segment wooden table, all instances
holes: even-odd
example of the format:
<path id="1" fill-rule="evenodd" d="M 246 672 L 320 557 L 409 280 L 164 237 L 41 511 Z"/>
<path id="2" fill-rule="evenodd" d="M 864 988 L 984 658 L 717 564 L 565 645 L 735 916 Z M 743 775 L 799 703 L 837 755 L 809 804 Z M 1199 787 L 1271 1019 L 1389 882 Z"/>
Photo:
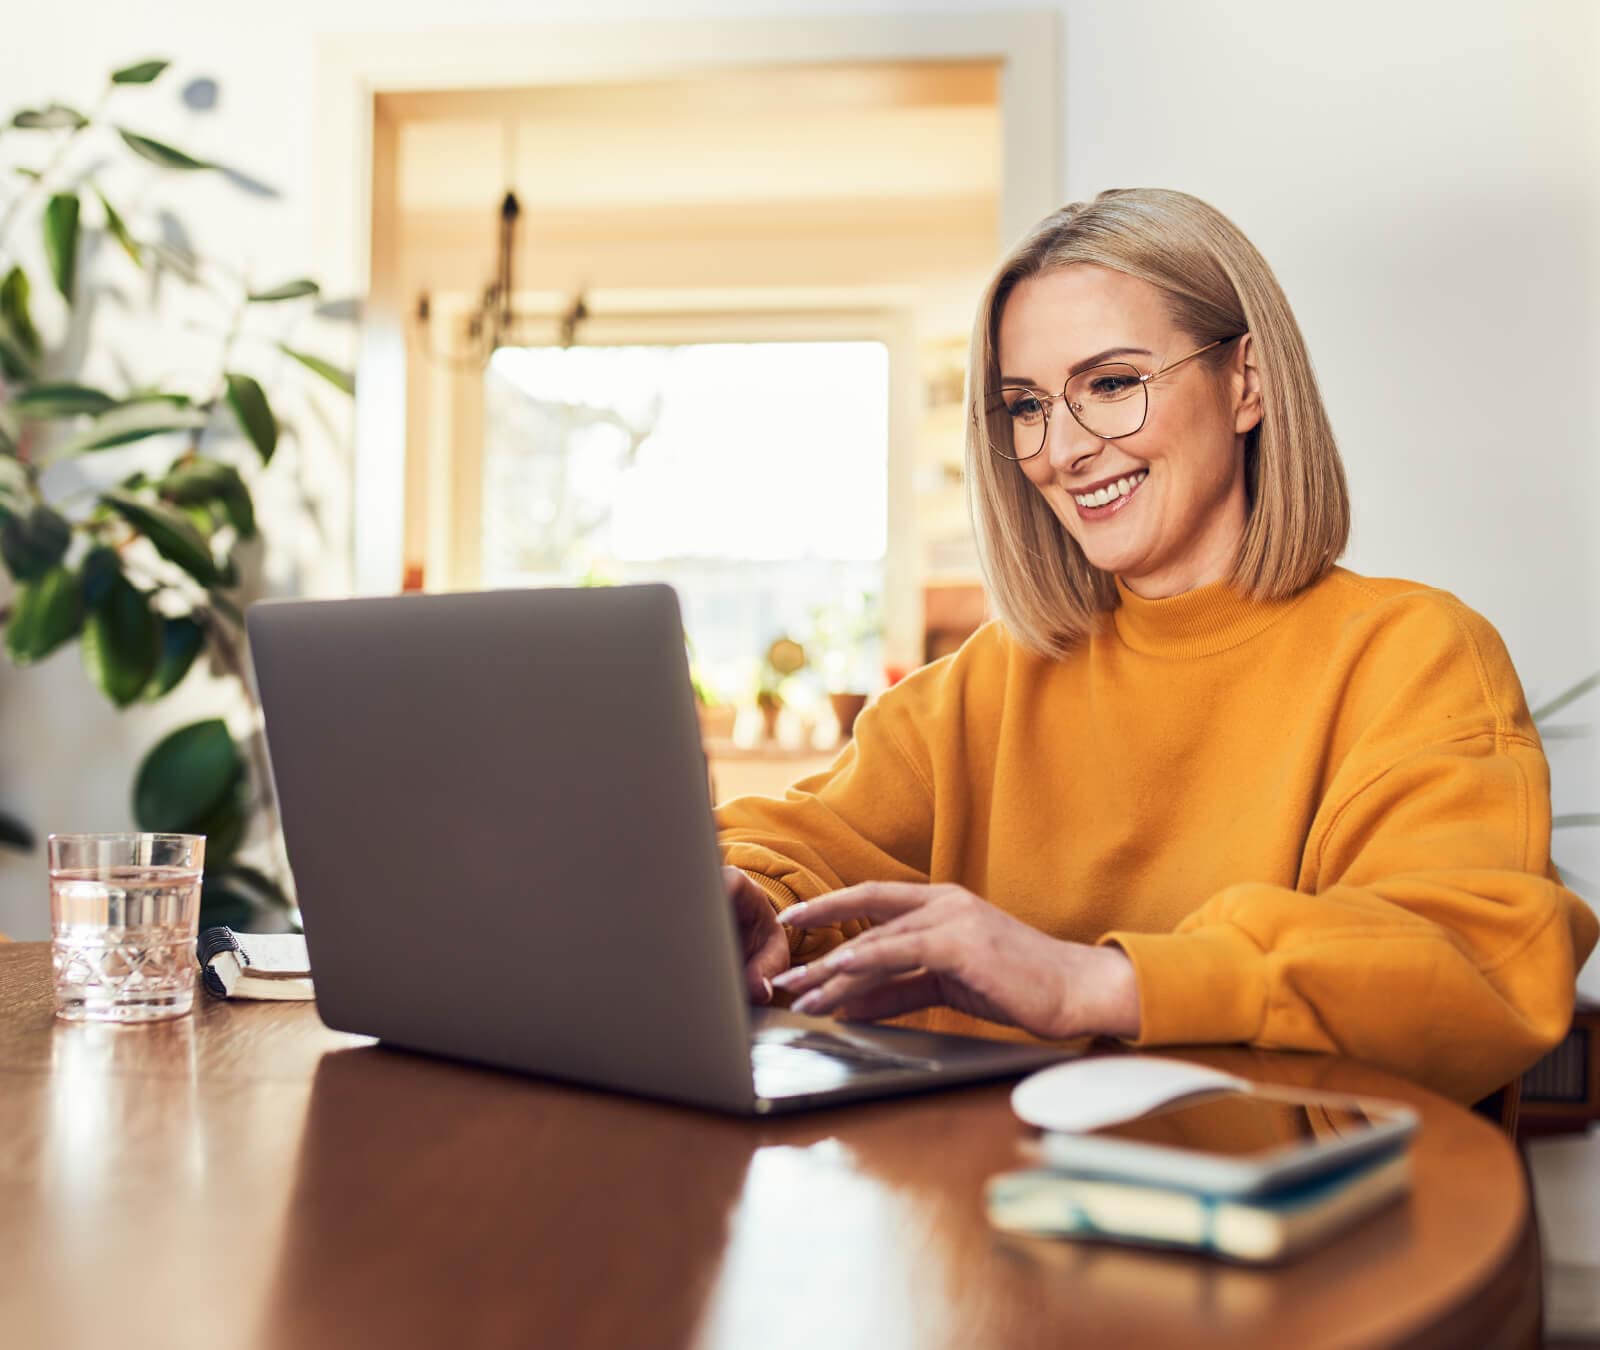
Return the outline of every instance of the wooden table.
<path id="1" fill-rule="evenodd" d="M 993 1085 L 757 1123 L 531 1080 L 383 1049 L 322 1027 L 312 1006 L 203 1002 L 194 1017 L 141 1028 L 62 1024 L 53 1019 L 46 944 L 0 945 L 0 1345 L 57 1348 L 408 1347 L 709 1347 L 822 1350 L 1088 1346 L 1279 1347 L 1372 1344 L 1493 1347 L 1535 1345 L 1539 1314 L 1538 1254 L 1523 1172 L 1510 1144 L 1482 1118 L 1392 1076 L 1342 1060 L 1212 1049 L 1189 1056 L 1267 1081 L 1378 1093 L 1412 1102 L 1422 1114 L 1413 1197 L 1307 1258 L 1276 1271 L 1236 1268 L 1184 1255 L 1010 1238 L 987 1227 L 979 1198 L 985 1177 L 1016 1165 L 1027 1130 L 1009 1112 L 1006 1086 Z"/>

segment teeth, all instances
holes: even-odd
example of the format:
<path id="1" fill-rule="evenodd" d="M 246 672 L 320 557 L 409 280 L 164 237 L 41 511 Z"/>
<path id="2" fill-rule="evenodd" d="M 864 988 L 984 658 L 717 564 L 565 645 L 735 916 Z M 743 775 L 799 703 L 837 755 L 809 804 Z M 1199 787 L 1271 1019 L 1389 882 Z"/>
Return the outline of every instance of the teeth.
<path id="1" fill-rule="evenodd" d="M 1074 495 L 1074 499 L 1079 505 L 1089 508 L 1105 505 L 1119 497 L 1129 495 L 1148 475 L 1148 470 L 1141 470 L 1105 486 L 1092 494 L 1082 495 Z"/>

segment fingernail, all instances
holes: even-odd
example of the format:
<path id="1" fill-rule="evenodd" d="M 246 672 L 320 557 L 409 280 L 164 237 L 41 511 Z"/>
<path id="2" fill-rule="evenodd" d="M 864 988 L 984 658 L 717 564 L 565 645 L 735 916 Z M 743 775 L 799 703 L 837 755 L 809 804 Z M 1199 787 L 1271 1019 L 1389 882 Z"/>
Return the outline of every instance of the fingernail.
<path id="1" fill-rule="evenodd" d="M 813 1011 L 822 1001 L 821 990 L 814 990 L 798 998 L 791 1006 L 792 1010 L 801 1013 L 807 1013 Z"/>
<path id="2" fill-rule="evenodd" d="M 778 915 L 779 922 L 787 924 L 804 917 L 806 909 L 805 903 L 798 903 L 781 911 Z"/>
<path id="3" fill-rule="evenodd" d="M 771 982 L 774 986 L 780 989 L 786 989 L 799 982 L 806 972 L 806 966 L 802 965 L 790 968 L 774 978 Z"/>
<path id="4" fill-rule="evenodd" d="M 826 959 L 826 966 L 831 969 L 849 965 L 856 958 L 857 952 L 851 946 L 844 946 L 833 951 Z"/>
<path id="5" fill-rule="evenodd" d="M 770 1002 L 772 997 L 773 989 L 772 981 L 764 977 L 762 981 L 762 988 L 763 1002 Z"/>

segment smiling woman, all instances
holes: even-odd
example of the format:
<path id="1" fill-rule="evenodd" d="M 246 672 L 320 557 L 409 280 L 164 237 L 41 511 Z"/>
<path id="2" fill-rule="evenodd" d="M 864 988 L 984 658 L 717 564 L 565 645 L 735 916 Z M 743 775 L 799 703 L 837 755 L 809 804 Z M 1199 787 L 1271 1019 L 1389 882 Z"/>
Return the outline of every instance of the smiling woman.
<path id="1" fill-rule="evenodd" d="M 1548 768 L 1515 671 L 1494 628 L 1450 594 L 1412 581 L 1361 577 L 1336 565 L 1350 529 L 1344 474 L 1298 328 L 1271 270 L 1231 221 L 1185 193 L 1116 191 L 1052 214 L 1000 264 L 981 304 L 971 348 L 967 478 L 995 623 L 883 694 L 829 770 L 794 784 L 783 801 L 738 798 L 717 811 L 730 897 L 741 922 L 752 999 L 794 994 L 796 1009 L 1001 1036 L 1117 1035 L 1142 1045 L 1224 1042 L 1335 1052 L 1395 1069 L 1465 1101 L 1515 1078 L 1566 1033 L 1577 968 L 1597 940 L 1596 919 L 1551 866 Z"/>

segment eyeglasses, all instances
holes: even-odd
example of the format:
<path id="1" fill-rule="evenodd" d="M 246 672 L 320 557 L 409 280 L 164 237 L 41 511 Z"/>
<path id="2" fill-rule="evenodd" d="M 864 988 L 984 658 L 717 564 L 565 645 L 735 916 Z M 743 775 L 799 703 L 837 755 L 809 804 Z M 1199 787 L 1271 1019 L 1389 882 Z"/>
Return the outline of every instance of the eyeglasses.
<path id="1" fill-rule="evenodd" d="M 1240 337 L 1243 333 L 1213 341 L 1149 374 L 1142 374 L 1136 367 L 1125 363 L 1108 363 L 1080 372 L 1068 380 L 1060 395 L 1052 395 L 1024 386 L 1004 386 L 990 411 L 1005 411 L 1011 422 L 1011 454 L 997 444 L 993 448 L 998 456 L 1015 461 L 1030 459 L 1043 449 L 1048 436 L 1049 407 L 1059 398 L 1079 425 L 1099 439 L 1120 439 L 1142 430 L 1148 413 L 1148 383 L 1197 356 Z"/>

